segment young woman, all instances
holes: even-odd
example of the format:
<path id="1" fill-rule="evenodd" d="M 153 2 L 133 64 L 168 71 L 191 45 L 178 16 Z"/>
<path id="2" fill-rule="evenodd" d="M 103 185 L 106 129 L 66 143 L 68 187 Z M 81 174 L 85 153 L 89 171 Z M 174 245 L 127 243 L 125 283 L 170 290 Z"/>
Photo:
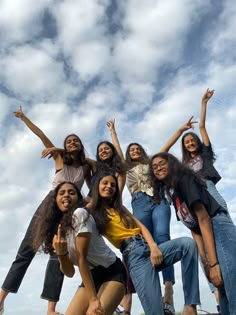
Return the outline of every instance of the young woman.
<path id="1" fill-rule="evenodd" d="M 66 137 L 64 141 L 64 154 L 63 156 L 50 148 L 55 146 L 53 144 L 43 132 L 24 115 L 21 107 L 13 114 L 24 122 L 28 128 L 40 138 L 48 152 L 54 152 L 53 156 L 55 163 L 55 176 L 52 185 L 52 190 L 43 202 L 47 201 L 47 199 L 59 183 L 66 180 L 75 183 L 79 190 L 81 189 L 85 180 L 89 186 L 90 180 L 90 170 L 85 160 L 85 156 L 83 144 L 78 136 L 73 134 Z M 38 209 L 34 215 L 30 223 L 20 246 L 16 257 L 5 279 L 0 292 L 0 309 L 3 309 L 4 301 L 9 293 L 17 293 L 26 271 L 35 255 L 31 242 L 31 234 L 33 222 L 38 215 Z M 60 272 L 59 263 L 56 255 L 52 254 L 49 261 L 46 271 L 44 286 L 41 297 L 49 301 L 47 315 L 54 315 L 59 313 L 55 311 L 56 305 L 59 299 L 64 275 Z M 52 287 L 51 283 L 55 284 Z"/>
<path id="2" fill-rule="evenodd" d="M 202 98 L 201 109 L 201 113 L 200 117 L 199 128 L 201 139 L 198 136 L 198 135 L 192 132 L 188 132 L 184 134 L 181 140 L 182 146 L 182 161 L 195 172 L 201 175 L 205 179 L 209 193 L 212 195 L 223 208 L 227 209 L 227 205 L 226 202 L 220 194 L 215 185 L 220 181 L 221 177 L 213 165 L 215 161 L 215 154 L 212 148 L 211 142 L 205 126 L 207 105 L 208 102 L 214 94 L 214 90 L 207 89 Z M 186 126 L 183 126 L 170 138 L 165 146 L 165 150 L 161 151 L 168 151 L 171 147 L 188 128 L 183 128 Z"/>
<path id="3" fill-rule="evenodd" d="M 175 240 L 167 241 L 157 246 L 147 228 L 139 221 L 122 205 L 116 176 L 108 172 L 98 176 L 94 185 L 92 197 L 91 212 L 96 222 L 99 232 L 103 235 L 117 248 L 119 248 L 124 258 L 137 293 L 144 309 L 144 312 L 149 315 L 164 314 L 159 276 L 159 272 L 174 263 L 181 260 L 184 292 L 185 300 L 184 315 L 196 314 L 196 305 L 200 303 L 199 299 L 198 276 L 198 265 L 197 250 L 193 241 L 189 237 L 180 238 Z"/>
<path id="4" fill-rule="evenodd" d="M 173 155 L 166 153 L 158 153 L 153 156 L 151 160 L 151 175 L 152 185 L 154 189 L 154 199 L 159 200 L 163 195 L 167 195 L 173 201 L 176 211 L 177 218 L 183 222 L 191 231 L 194 239 L 195 239 L 205 272 L 211 283 L 218 288 L 220 297 L 220 309 L 222 315 L 236 315 L 236 296 L 235 292 L 236 270 L 236 228 L 232 222 L 227 210 L 218 203 L 208 191 L 206 184 L 200 177 L 191 170 L 176 159 Z"/>
<path id="5" fill-rule="evenodd" d="M 126 279 L 126 273 L 122 263 L 116 256 L 114 252 L 106 245 L 104 240 L 101 235 L 97 232 L 95 221 L 84 208 L 77 208 L 78 204 L 82 205 L 82 197 L 75 184 L 68 182 L 63 182 L 57 186 L 47 203 L 44 203 L 39 210 L 39 215 L 34 224 L 33 247 L 36 251 L 40 249 L 47 253 L 51 253 L 55 251 L 59 258 L 61 271 L 68 277 L 73 277 L 75 270 L 75 265 L 79 266 L 79 271 L 81 275 L 83 283 L 77 290 L 66 312 L 66 315 L 112 315 L 123 296 L 125 291 Z"/>
<path id="6" fill-rule="evenodd" d="M 145 225 L 153 237 L 157 245 L 170 240 L 170 227 L 171 211 L 169 206 L 164 197 L 159 203 L 155 203 L 153 199 L 153 190 L 148 179 L 150 159 L 142 146 L 137 143 L 130 143 L 126 152 L 126 162 L 128 167 L 126 184 L 131 194 L 132 198 L 131 204 L 132 206 L 134 216 Z M 169 315 L 175 314 L 173 303 L 173 289 L 172 287 L 175 281 L 174 272 L 174 266 L 170 266 L 162 271 L 163 281 L 165 288 L 163 302 L 164 300 L 164 305 L 165 313 Z"/>
<path id="7" fill-rule="evenodd" d="M 202 98 L 201 107 L 201 113 L 200 117 L 199 128 L 201 140 L 196 133 L 192 132 L 187 132 L 183 135 L 181 140 L 182 148 L 182 161 L 195 172 L 201 175 L 205 179 L 208 191 L 216 200 L 223 208 L 227 209 L 227 203 L 217 189 L 216 185 L 221 178 L 214 166 L 215 159 L 215 154 L 212 147 L 206 128 L 206 114 L 208 101 L 210 100 L 214 93 L 214 90 L 207 89 Z M 189 129 L 194 127 L 192 124 L 197 122 L 192 122 L 192 116 L 186 125 L 184 125 L 176 131 L 176 132 L 168 141 L 165 146 L 164 150 L 160 150 L 163 152 L 168 151 L 184 132 Z M 218 290 L 209 282 L 209 286 L 212 293 L 214 293 L 217 305 L 217 309 L 219 312 L 219 303 Z"/>
<path id="8" fill-rule="evenodd" d="M 126 174 L 125 161 L 116 132 L 115 127 L 115 119 L 110 119 L 106 124 L 110 131 L 112 142 L 106 141 L 102 141 L 97 145 L 96 154 L 96 161 L 91 159 L 87 159 L 89 164 L 93 171 L 94 175 L 92 179 L 92 185 L 95 180 L 97 173 L 102 171 L 105 169 L 111 169 L 116 174 L 118 181 L 119 188 L 121 192 L 123 191 L 126 179 Z M 92 186 L 89 193 L 90 197 L 92 193 Z"/>

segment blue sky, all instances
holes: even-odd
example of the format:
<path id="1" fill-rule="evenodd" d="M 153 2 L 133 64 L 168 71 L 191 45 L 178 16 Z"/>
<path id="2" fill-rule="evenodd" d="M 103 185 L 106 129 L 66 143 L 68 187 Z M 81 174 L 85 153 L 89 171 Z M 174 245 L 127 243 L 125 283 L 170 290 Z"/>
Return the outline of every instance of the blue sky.
<path id="1" fill-rule="evenodd" d="M 94 157 L 97 143 L 104 139 L 109 139 L 109 131 L 104 123 L 114 116 L 122 148 L 125 152 L 128 143 L 135 141 L 141 143 L 150 155 L 157 152 L 169 137 L 192 115 L 199 119 L 201 97 L 207 88 L 215 89 L 215 94 L 208 104 L 207 128 L 217 156 L 216 166 L 222 176 L 218 188 L 227 201 L 234 222 L 236 222 L 235 174 L 236 170 L 235 138 L 236 102 L 235 84 L 236 78 L 235 53 L 236 7 L 233 0 L 220 1 L 216 0 L 121 0 L 117 1 L 99 0 L 60 1 L 44 0 L 39 1 L 21 0 L 10 1 L 2 0 L 0 4 L 0 99 L 1 103 L 0 122 L 0 165 L 1 169 L 0 224 L 0 252 L 0 282 L 2 282 L 15 255 L 30 219 L 40 202 L 50 189 L 54 171 L 53 161 L 39 158 L 44 145 L 11 113 L 21 105 L 26 115 L 44 131 L 56 146 L 61 146 L 66 135 L 72 132 L 80 135 L 90 157 Z M 6 314 L 32 315 L 32 309 L 35 315 L 46 313 L 46 302 L 39 298 L 42 287 L 47 258 L 42 254 L 36 256 L 17 295 L 10 295 L 6 301 Z M 63 312 L 81 280 L 78 273 L 73 279 L 66 279 L 58 309 Z M 214 301 L 203 276 L 200 272 L 202 308 L 211 311 L 215 310 Z M 180 267 L 176 265 L 175 304 L 177 310 L 182 310 L 183 300 Z M 172 238 L 189 234 L 185 227 L 176 222 L 173 212 L 171 224 Z M 133 306 L 133 314 L 139 314 L 143 310 L 135 296 Z M 125 188 L 124 203 L 130 209 L 130 196 Z M 180 142 L 170 150 L 180 158 Z"/>

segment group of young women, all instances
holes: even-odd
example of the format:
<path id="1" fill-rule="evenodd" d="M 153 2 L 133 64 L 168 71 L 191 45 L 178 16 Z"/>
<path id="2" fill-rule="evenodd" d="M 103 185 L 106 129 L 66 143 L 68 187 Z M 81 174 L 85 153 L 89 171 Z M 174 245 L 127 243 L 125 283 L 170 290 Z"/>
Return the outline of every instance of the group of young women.
<path id="1" fill-rule="evenodd" d="M 202 141 L 195 133 L 189 132 L 182 137 L 183 163 L 167 152 L 184 132 L 193 127 L 194 122 L 191 117 L 167 142 L 155 155 L 149 157 L 139 143 L 131 143 L 128 147 L 124 158 L 115 129 L 115 120 L 108 121 L 107 126 L 110 130 L 112 142 L 104 141 L 98 144 L 97 149 L 96 161 L 86 158 L 83 145 L 79 137 L 73 133 L 65 138 L 63 149 L 56 148 L 46 135 L 25 116 L 21 108 L 13 114 L 24 122 L 42 141 L 45 147 L 43 157 L 52 156 L 55 162 L 55 175 L 51 190 L 38 208 L 32 219 L 18 252 L 0 291 L 0 314 L 3 314 L 4 302 L 9 292 L 16 293 L 27 269 L 37 251 L 42 251 L 50 255 L 46 273 L 42 298 L 48 300 L 48 315 L 61 314 L 55 310 L 59 299 L 64 275 L 71 277 L 75 274 L 75 266 L 78 266 L 82 281 L 67 309 L 65 315 L 112 315 L 124 296 L 130 296 L 128 284 L 131 280 L 146 315 L 175 315 L 173 299 L 173 287 L 175 280 L 173 264 L 181 260 L 184 301 L 183 315 L 197 315 L 196 305 L 200 305 L 198 271 L 198 254 L 206 275 L 214 290 L 218 292 L 221 314 L 226 315 L 236 315 L 236 295 L 233 290 L 236 277 L 236 263 L 234 258 L 236 253 L 236 229 L 231 219 L 225 202 L 214 185 L 221 179 L 213 165 L 215 158 L 205 126 L 207 103 L 215 91 L 206 90 L 202 99 L 201 117 L 199 125 Z M 193 237 L 170 238 L 170 204 L 174 205 L 177 219 L 190 229 Z M 133 215 L 122 203 L 122 193 L 125 183 L 131 194 Z M 103 236 L 122 253 L 123 263 L 105 242 Z M 83 198 L 81 190 L 85 180 L 89 189 L 89 195 Z M 162 270 L 164 289 L 162 293 L 159 275 Z M 122 314 L 130 314 L 130 309 L 126 309 Z"/>

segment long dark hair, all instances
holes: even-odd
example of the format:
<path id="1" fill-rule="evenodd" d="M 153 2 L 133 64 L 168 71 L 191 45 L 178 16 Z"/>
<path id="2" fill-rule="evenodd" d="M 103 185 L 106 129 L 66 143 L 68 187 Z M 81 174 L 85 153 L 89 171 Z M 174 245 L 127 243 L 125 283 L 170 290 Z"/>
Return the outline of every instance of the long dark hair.
<path id="1" fill-rule="evenodd" d="M 121 219 L 124 223 L 126 227 L 136 227 L 136 224 L 131 215 L 127 214 L 127 212 L 123 205 L 122 206 L 120 191 L 119 191 L 117 179 L 114 172 L 109 171 L 99 172 L 94 184 L 92 191 L 92 199 L 91 203 L 90 212 L 93 216 L 96 222 L 97 227 L 100 234 L 105 234 L 106 227 L 110 220 L 108 216 L 108 211 L 104 205 L 104 201 L 102 197 L 100 197 L 99 192 L 99 186 L 100 182 L 103 178 L 107 176 L 111 176 L 114 178 L 116 185 L 116 190 L 114 195 L 110 202 L 109 206 L 118 212 Z"/>
<path id="2" fill-rule="evenodd" d="M 154 200 L 159 203 L 162 198 L 166 197 L 170 203 L 172 198 L 172 193 L 178 189 L 178 184 L 182 176 L 185 174 L 193 176 L 195 180 L 198 184 L 202 186 L 206 186 L 205 182 L 202 179 L 199 175 L 195 173 L 189 168 L 182 163 L 173 155 L 169 153 L 165 152 L 161 152 L 152 156 L 150 163 L 150 178 L 154 193 Z M 163 159 L 168 162 L 168 173 L 167 177 L 164 182 L 157 179 L 154 174 L 152 166 L 153 160 L 158 157 Z"/>
<path id="3" fill-rule="evenodd" d="M 79 141 L 80 142 L 81 150 L 77 153 L 76 157 L 76 161 L 81 165 L 87 164 L 86 163 L 85 150 L 82 142 L 80 138 L 75 134 L 69 134 L 64 140 L 63 147 L 64 145 L 64 151 L 63 158 L 64 164 L 68 165 L 72 165 L 73 163 L 73 159 L 71 155 L 66 149 L 66 142 L 68 138 L 72 136 L 76 137 Z"/>
<path id="4" fill-rule="evenodd" d="M 126 170 L 124 162 L 123 163 L 116 149 L 112 143 L 108 141 L 102 141 L 97 145 L 96 154 L 97 166 L 97 170 L 101 171 L 105 168 L 106 170 L 108 165 L 111 169 L 113 171 L 119 174 L 124 174 Z M 106 144 L 107 145 L 111 148 L 112 152 L 111 158 L 107 160 L 104 161 L 100 159 L 99 154 L 99 148 L 102 144 Z"/>
<path id="5" fill-rule="evenodd" d="M 203 152 L 203 144 L 201 140 L 198 136 L 198 135 L 193 132 L 188 132 L 184 134 L 181 139 L 182 155 L 182 162 L 185 164 L 187 164 L 191 158 L 192 158 L 190 153 L 186 148 L 184 142 L 185 137 L 191 135 L 194 139 L 196 142 L 197 150 L 197 154 L 201 155 Z M 211 153 L 211 159 L 213 163 L 216 159 L 216 157 L 214 151 L 213 151 L 211 146 L 210 145 Z"/>
<path id="6" fill-rule="evenodd" d="M 145 164 L 149 164 L 150 163 L 150 159 L 143 147 L 140 144 L 136 143 L 130 143 L 127 148 L 126 151 L 125 155 L 125 159 L 128 169 L 130 169 L 132 168 L 139 163 Z M 138 161 L 133 161 L 130 156 L 130 147 L 133 145 L 135 145 L 139 147 L 140 148 L 141 156 L 140 160 Z"/>
<path id="7" fill-rule="evenodd" d="M 78 200 L 77 207 L 83 206 L 83 198 L 80 192 L 75 184 L 71 182 L 64 181 L 57 186 L 54 190 L 50 192 L 40 205 L 38 209 L 38 213 L 33 225 L 32 230 L 32 245 L 34 250 L 36 251 L 40 250 L 46 253 L 53 253 L 53 249 L 52 244 L 53 236 L 57 233 L 58 225 L 61 224 L 63 237 L 65 237 L 67 233 L 73 229 L 73 216 L 74 208 L 66 212 L 62 213 L 58 207 L 56 200 L 57 194 L 61 187 L 65 184 L 70 184 L 75 190 L 78 196 Z"/>

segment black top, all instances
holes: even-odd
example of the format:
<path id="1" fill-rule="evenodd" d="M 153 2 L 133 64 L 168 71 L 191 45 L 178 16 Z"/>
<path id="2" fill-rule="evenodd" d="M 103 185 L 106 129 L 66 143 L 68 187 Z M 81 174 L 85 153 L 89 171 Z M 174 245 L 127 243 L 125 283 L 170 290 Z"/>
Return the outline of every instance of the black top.
<path id="1" fill-rule="evenodd" d="M 195 232 L 200 233 L 200 229 L 198 223 L 196 214 L 195 214 L 193 206 L 196 201 L 201 202 L 205 207 L 210 217 L 214 217 L 217 213 L 222 212 L 226 212 L 226 210 L 220 206 L 214 198 L 210 194 L 207 190 L 205 186 L 198 183 L 196 179 L 193 175 L 188 174 L 184 174 L 180 176 L 177 188 L 172 197 L 173 202 L 175 207 L 177 219 L 181 221 L 191 230 Z"/>
<path id="2" fill-rule="evenodd" d="M 213 152 L 211 144 L 209 146 L 205 146 L 203 143 L 202 152 L 193 158 L 189 160 L 187 164 L 191 169 L 205 179 L 211 180 L 215 185 L 221 178 L 221 177 L 215 168 L 213 164 Z"/>

